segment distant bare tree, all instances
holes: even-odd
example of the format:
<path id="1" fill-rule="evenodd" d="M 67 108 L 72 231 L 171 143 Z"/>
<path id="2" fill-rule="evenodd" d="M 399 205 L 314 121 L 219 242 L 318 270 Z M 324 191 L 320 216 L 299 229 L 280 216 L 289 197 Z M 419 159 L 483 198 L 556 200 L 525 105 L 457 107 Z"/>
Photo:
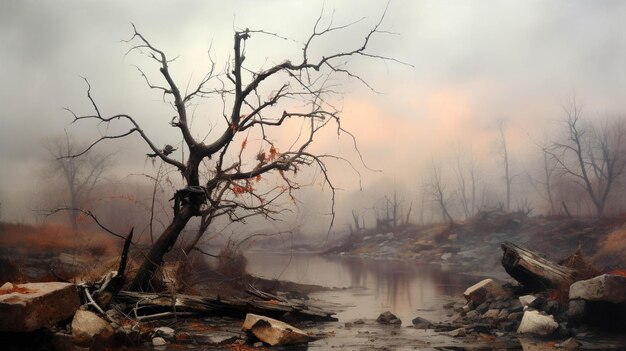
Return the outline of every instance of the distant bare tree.
<path id="1" fill-rule="evenodd" d="M 504 178 L 506 191 L 506 195 L 505 210 L 508 211 L 510 210 L 511 198 L 511 187 L 513 176 L 511 175 L 510 166 L 509 154 L 507 142 L 505 134 L 505 124 L 504 120 L 500 121 L 498 126 L 499 130 L 500 138 L 499 142 L 501 150 L 502 162 L 504 170 Z"/>
<path id="2" fill-rule="evenodd" d="M 542 144 L 537 144 L 541 151 L 542 157 L 542 173 L 541 180 L 533 177 L 532 175 L 528 174 L 528 179 L 530 184 L 541 198 L 548 203 L 550 214 L 556 214 L 556 207 L 553 192 L 553 176 L 557 166 L 551 153 L 548 146 L 546 146 L 547 142 Z"/>
<path id="3" fill-rule="evenodd" d="M 173 137 L 182 138 L 184 155 L 171 154 L 172 147 L 159 147 L 141 126 L 138 119 L 128 114 L 104 115 L 94 98 L 88 81 L 87 96 L 93 108 L 92 114 L 79 115 L 71 111 L 75 122 L 94 120 L 102 125 L 125 123 L 128 129 L 118 134 L 106 134 L 95 141 L 84 151 L 70 156 L 79 156 L 101 142 L 122 138 L 134 134 L 139 135 L 149 149 L 150 154 L 177 169 L 185 185 L 174 193 L 174 215 L 172 221 L 151 246 L 130 286 L 134 290 L 149 290 L 151 280 L 167 252 L 171 250 L 189 221 L 194 217 L 201 217 L 203 222 L 191 244 L 196 244 L 214 219 L 223 215 L 233 222 L 259 215 L 272 220 L 285 209 L 275 201 L 285 195 L 293 198 L 293 192 L 301 186 L 294 179 L 302 168 L 313 166 L 320 170 L 323 182 L 331 189 L 333 204 L 331 210 L 334 219 L 334 188 L 327 171 L 326 161 L 341 159 L 335 155 L 314 153 L 310 148 L 319 131 L 334 124 L 339 132 L 354 137 L 340 126 L 340 110 L 332 106 L 330 97 L 337 94 L 336 79 L 338 75 L 354 79 L 370 87 L 366 81 L 348 69 L 354 58 L 398 61 L 371 53 L 366 50 L 372 39 L 386 32 L 379 29 L 385 13 L 353 48 L 314 55 L 310 47 L 335 32 L 345 29 L 351 25 L 322 25 L 322 15 L 316 20 L 311 36 L 304 39 L 300 58 L 296 61 L 284 60 L 266 67 L 248 67 L 246 59 L 255 53 L 245 51 L 247 46 L 254 36 L 268 36 L 283 41 L 285 37 L 259 30 L 236 30 L 233 39 L 232 61 L 224 65 L 225 69 L 220 72 L 210 56 L 210 69 L 193 87 L 184 92 L 175 81 L 170 65 L 172 61 L 166 54 L 133 27 L 133 36 L 127 41 L 131 46 L 129 52 L 137 52 L 145 55 L 156 63 L 161 77 L 161 83 L 157 83 L 140 69 L 140 74 L 150 88 L 160 92 L 176 113 L 168 122 L 177 132 Z M 215 123 L 216 137 L 198 138 L 191 125 L 190 106 L 204 98 L 211 98 L 222 102 L 222 107 L 209 116 Z M 271 136 L 270 131 L 294 120 L 301 122 L 301 132 L 280 151 Z M 256 186 L 264 177 L 273 175 L 282 185 L 273 186 Z M 253 133 L 259 142 L 253 147 L 257 154 L 251 155 L 247 136 Z"/>
<path id="4" fill-rule="evenodd" d="M 433 162 L 431 172 L 431 177 L 430 182 L 426 184 L 426 191 L 430 196 L 433 201 L 437 204 L 441 211 L 441 215 L 443 220 L 453 225 L 454 220 L 449 211 L 447 203 L 448 203 L 450 195 L 446 192 L 446 188 L 444 184 L 442 179 L 441 168 Z"/>
<path id="5" fill-rule="evenodd" d="M 626 159 L 624 155 L 626 151 L 624 119 L 622 118 L 609 121 L 600 126 L 583 125 L 582 116 L 582 107 L 574 98 L 571 103 L 564 108 L 566 114 L 565 123 L 566 131 L 562 142 L 554 142 L 551 153 L 563 174 L 570 176 L 576 184 L 585 190 L 595 208 L 596 215 L 601 218 L 605 212 L 605 207 L 613 186 L 618 179 L 623 174 L 626 164 Z"/>
<path id="6" fill-rule="evenodd" d="M 60 175 L 66 188 L 68 195 L 66 206 L 68 209 L 68 220 L 74 232 L 78 231 L 78 219 L 80 214 L 79 209 L 84 209 L 91 199 L 92 192 L 98 183 L 103 179 L 103 175 L 109 163 L 111 155 L 104 155 L 92 151 L 82 154 L 81 157 L 67 157 L 77 152 L 78 147 L 71 140 L 66 134 L 64 138 L 58 138 L 50 142 L 47 148 L 52 158 L 53 168 L 54 172 Z"/>
<path id="7" fill-rule="evenodd" d="M 455 152 L 455 159 L 454 168 L 456 176 L 458 190 L 457 191 L 465 219 L 469 218 L 475 214 L 477 197 L 476 196 L 477 189 L 475 164 L 474 159 L 470 156 L 466 161 L 459 147 Z"/>

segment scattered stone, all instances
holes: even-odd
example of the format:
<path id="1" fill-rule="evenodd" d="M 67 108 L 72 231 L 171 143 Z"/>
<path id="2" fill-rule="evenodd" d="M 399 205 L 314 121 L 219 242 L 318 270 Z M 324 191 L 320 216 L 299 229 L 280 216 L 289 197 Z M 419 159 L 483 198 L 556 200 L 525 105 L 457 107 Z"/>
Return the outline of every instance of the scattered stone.
<path id="1" fill-rule="evenodd" d="M 556 348 L 562 348 L 568 350 L 576 350 L 582 345 L 579 341 L 574 338 L 569 338 L 564 341 L 560 343 L 555 345 Z"/>
<path id="2" fill-rule="evenodd" d="M 162 337 L 167 340 L 173 340 L 175 337 L 175 330 L 169 327 L 159 327 L 154 330 L 155 336 L 160 337 Z"/>
<path id="3" fill-rule="evenodd" d="M 431 326 L 431 322 L 425 319 L 420 317 L 417 317 L 412 320 L 412 323 L 416 329 L 427 329 Z"/>
<path id="4" fill-rule="evenodd" d="M 465 328 L 457 328 L 459 329 L 454 329 L 447 334 L 453 337 L 464 337 L 468 334 L 467 333 Z"/>
<path id="5" fill-rule="evenodd" d="M 599 301 L 610 302 L 616 304 L 626 302 L 626 277 L 617 275 L 604 274 L 597 277 L 590 279 L 576 282 L 571 285 L 569 291 L 569 299 L 582 299 L 590 301 Z"/>
<path id="6" fill-rule="evenodd" d="M 381 324 L 391 324 L 398 325 L 402 323 L 400 319 L 395 316 L 394 314 L 389 311 L 387 311 L 382 313 L 377 317 L 376 321 Z"/>
<path id="7" fill-rule="evenodd" d="M 472 310 L 466 314 L 466 318 L 471 319 L 469 320 L 477 319 L 475 318 L 479 317 L 479 313 L 475 310 Z"/>
<path id="8" fill-rule="evenodd" d="M 448 260 L 452 257 L 452 253 L 444 253 L 443 255 L 442 253 L 441 259 L 444 260 Z"/>
<path id="9" fill-rule="evenodd" d="M 523 311 L 523 307 L 524 307 L 521 302 L 517 299 L 511 299 L 508 304 L 507 307 L 507 309 L 511 312 L 519 312 Z"/>
<path id="10" fill-rule="evenodd" d="M 365 324 L 365 321 L 361 319 L 358 319 L 354 321 L 353 324 L 357 325 L 361 325 Z"/>
<path id="11" fill-rule="evenodd" d="M 504 296 L 506 293 L 502 287 L 492 279 L 486 279 L 466 289 L 463 295 L 468 301 L 472 301 L 476 304 L 481 304 L 487 300 L 487 298 L 492 297 Z"/>
<path id="12" fill-rule="evenodd" d="M 154 337 L 152 340 L 152 345 L 156 347 L 162 346 L 166 346 L 167 345 L 167 341 L 164 338 L 160 337 Z"/>
<path id="13" fill-rule="evenodd" d="M 499 320 L 507 320 L 509 315 L 509 314 L 508 310 L 504 309 L 502 309 L 498 315 L 497 318 Z"/>
<path id="14" fill-rule="evenodd" d="M 71 324 L 71 332 L 76 345 L 88 347 L 93 344 L 109 344 L 112 340 L 115 332 L 109 323 L 92 312 L 83 310 L 78 310 L 75 314 Z"/>
<path id="15" fill-rule="evenodd" d="M 242 329 L 251 333 L 260 340 L 272 346 L 281 346 L 307 343 L 309 339 L 308 335 L 303 331 L 288 324 L 268 317 L 248 313 L 242 327 Z"/>
<path id="16" fill-rule="evenodd" d="M 556 315 L 561 311 L 560 305 L 557 301 L 553 300 L 548 300 L 543 306 L 543 311 L 544 311 L 548 314 Z"/>
<path id="17" fill-rule="evenodd" d="M 263 342 L 255 342 L 253 345 L 254 347 L 259 348 L 263 346 L 264 345 Z"/>
<path id="18" fill-rule="evenodd" d="M 518 300 L 520 300 L 519 301 L 523 307 L 527 306 L 534 302 L 536 299 L 537 298 L 533 295 L 523 295 L 525 296 L 520 296 Z"/>
<path id="19" fill-rule="evenodd" d="M 585 317 L 587 308 L 587 302 L 584 300 L 570 300 L 568 305 L 567 316 L 571 321 L 577 321 L 581 320 Z"/>
<path id="20" fill-rule="evenodd" d="M 548 300 L 543 297 L 539 296 L 534 300 L 527 306 L 525 307 L 531 308 L 537 310 L 543 310 L 545 305 L 547 301 Z"/>
<path id="21" fill-rule="evenodd" d="M 53 325 L 61 321 L 71 318 L 80 306 L 80 299 L 77 289 L 73 284 L 58 282 L 48 282 L 46 283 L 30 283 L 15 285 L 6 282 L 0 289 L 0 332 L 27 332 Z"/>
<path id="22" fill-rule="evenodd" d="M 476 307 L 475 311 L 481 315 L 485 313 L 489 310 L 490 305 L 486 302 L 483 303 Z"/>
<path id="23" fill-rule="evenodd" d="M 523 319 L 524 312 L 512 312 L 514 313 L 510 313 L 507 318 L 510 321 L 514 321 L 516 322 L 521 321 L 522 317 Z"/>
<path id="24" fill-rule="evenodd" d="M 553 333 L 559 326 L 552 316 L 547 315 L 543 315 L 538 311 L 533 311 L 529 310 L 525 311 L 521 322 L 518 328 L 517 332 L 523 334 L 527 333 L 531 333 L 541 335 L 548 335 Z"/>
<path id="25" fill-rule="evenodd" d="M 482 315 L 482 318 L 489 319 L 497 319 L 499 315 L 500 311 L 501 310 L 495 309 L 490 309 Z"/>

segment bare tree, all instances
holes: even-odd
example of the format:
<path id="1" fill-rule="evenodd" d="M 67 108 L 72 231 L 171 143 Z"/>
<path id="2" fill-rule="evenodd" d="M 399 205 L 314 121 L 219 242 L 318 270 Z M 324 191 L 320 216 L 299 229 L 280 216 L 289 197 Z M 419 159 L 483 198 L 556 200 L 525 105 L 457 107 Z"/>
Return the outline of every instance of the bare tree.
<path id="1" fill-rule="evenodd" d="M 330 154 L 315 154 L 309 151 L 317 133 L 334 122 L 338 132 L 354 137 L 341 127 L 339 110 L 330 103 L 330 97 L 337 93 L 334 79 L 335 75 L 344 75 L 371 87 L 366 81 L 348 69 L 349 60 L 359 57 L 369 59 L 396 60 L 370 53 L 366 49 L 372 38 L 385 32 L 379 29 L 385 14 L 352 50 L 326 53 L 314 59 L 310 47 L 329 33 L 344 29 L 350 25 L 322 26 L 322 15 L 317 19 L 312 33 L 304 42 L 301 56 L 297 62 L 285 60 L 268 68 L 254 69 L 243 63 L 253 54 L 246 51 L 246 44 L 255 36 L 268 36 L 283 40 L 279 35 L 259 30 L 238 30 L 234 32 L 232 60 L 220 74 L 214 61 L 209 55 L 211 65 L 208 73 L 190 90 L 183 92 L 173 77 L 168 57 L 133 26 L 133 36 L 127 41 L 131 46 L 129 52 L 138 52 L 146 55 L 157 64 L 163 83 L 156 83 L 140 70 L 142 76 L 150 88 L 161 92 L 174 109 L 176 115 L 168 122 L 182 137 L 185 157 L 175 157 L 167 147 L 160 148 L 144 130 L 136 117 L 127 114 L 105 115 L 96 102 L 88 82 L 87 96 L 95 113 L 80 115 L 71 111 L 75 122 L 94 119 L 101 124 L 128 123 L 127 131 L 117 134 L 106 134 L 95 141 L 84 151 L 71 156 L 79 156 L 101 142 L 138 134 L 156 156 L 179 171 L 186 184 L 174 194 L 174 216 L 171 222 L 150 248 L 130 287 L 134 290 L 149 290 L 151 279 L 167 253 L 177 241 L 183 230 L 192 217 L 202 217 L 203 223 L 194 243 L 197 242 L 213 219 L 219 216 L 227 216 L 230 221 L 243 221 L 251 216 L 260 215 L 272 220 L 283 211 L 275 201 L 284 195 L 293 196 L 293 191 L 300 187 L 295 178 L 302 167 L 315 166 L 320 170 L 321 178 L 331 190 L 333 203 L 331 211 L 334 220 L 334 187 L 327 172 L 325 160 L 341 158 Z M 214 116 L 223 120 L 220 134 L 212 140 L 199 139 L 191 127 L 189 107 L 194 101 L 204 98 L 217 98 L 222 100 L 222 110 Z M 270 136 L 272 130 L 293 119 L 301 121 L 301 133 L 282 150 Z M 268 174 L 274 174 L 283 185 L 261 187 L 258 183 Z M 247 136 L 255 132 L 261 143 L 251 157 Z"/>
<path id="2" fill-rule="evenodd" d="M 430 196 L 433 201 L 437 204 L 441 211 L 441 215 L 442 219 L 450 224 L 454 224 L 454 220 L 449 211 L 447 203 L 448 203 L 450 195 L 446 192 L 446 187 L 443 182 L 442 177 L 441 167 L 435 164 L 433 160 L 431 178 L 430 182 L 426 184 L 426 190 Z"/>
<path id="3" fill-rule="evenodd" d="M 618 119 L 607 122 L 599 127 L 595 127 L 591 125 L 583 125 L 582 116 L 582 106 L 574 99 L 568 106 L 564 106 L 566 116 L 565 120 L 566 132 L 563 142 L 554 142 L 551 153 L 563 173 L 571 177 L 575 183 L 585 190 L 595 208 L 596 215 L 601 218 L 605 212 L 605 207 L 613 186 L 618 179 L 623 174 L 626 164 L 626 160 L 623 155 L 626 150 L 624 120 Z"/>
<path id="4" fill-rule="evenodd" d="M 474 159 L 470 156 L 466 161 L 459 147 L 455 152 L 455 161 L 454 168 L 456 176 L 458 190 L 457 191 L 465 219 L 471 217 L 476 211 L 476 200 L 477 202 L 476 193 L 476 172 Z"/>
<path id="5" fill-rule="evenodd" d="M 536 145 L 541 149 L 542 156 L 542 172 L 541 179 L 535 179 L 532 175 L 528 174 L 528 179 L 530 184 L 541 198 L 548 203 L 550 214 L 553 215 L 557 213 L 553 192 L 553 176 L 556 169 L 557 165 L 546 143 Z"/>
<path id="6" fill-rule="evenodd" d="M 80 148 L 73 143 L 67 134 L 64 138 L 59 138 L 50 142 L 47 148 L 52 158 L 54 172 L 60 175 L 67 190 L 69 197 L 65 206 L 72 209 L 68 211 L 68 221 L 75 233 L 78 229 L 79 209 L 85 209 L 91 198 L 92 193 L 97 184 L 103 179 L 104 172 L 109 164 L 111 155 L 104 155 L 92 151 L 84 153 L 79 157 L 70 157 Z"/>
<path id="7" fill-rule="evenodd" d="M 505 123 L 503 120 L 499 122 L 500 145 L 502 156 L 502 160 L 504 171 L 504 177 L 506 192 L 506 196 L 505 209 L 507 212 L 510 210 L 511 196 L 511 185 L 513 177 L 510 171 L 510 165 L 508 148 L 505 133 Z"/>

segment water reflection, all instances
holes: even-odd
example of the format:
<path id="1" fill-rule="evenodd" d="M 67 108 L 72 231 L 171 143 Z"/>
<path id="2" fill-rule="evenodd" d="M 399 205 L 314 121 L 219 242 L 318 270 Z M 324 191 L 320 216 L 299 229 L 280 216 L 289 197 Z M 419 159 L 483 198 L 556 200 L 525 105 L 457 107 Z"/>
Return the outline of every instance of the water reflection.
<path id="1" fill-rule="evenodd" d="M 345 291 L 333 291 L 322 294 L 322 298 L 330 299 L 335 302 L 348 304 L 354 306 L 339 314 L 340 320 L 350 320 L 358 318 L 375 318 L 381 311 L 390 310 L 407 323 L 418 314 L 433 319 L 440 319 L 442 311 L 441 306 L 452 297 L 459 297 L 465 288 L 478 280 L 478 278 L 443 270 L 439 267 L 416 264 L 412 262 L 387 261 L 352 258 L 325 257 L 305 254 L 296 254 L 288 255 L 264 253 L 250 253 L 248 255 L 250 273 L 267 278 L 274 278 L 308 284 L 316 284 L 330 287 L 353 288 Z"/>

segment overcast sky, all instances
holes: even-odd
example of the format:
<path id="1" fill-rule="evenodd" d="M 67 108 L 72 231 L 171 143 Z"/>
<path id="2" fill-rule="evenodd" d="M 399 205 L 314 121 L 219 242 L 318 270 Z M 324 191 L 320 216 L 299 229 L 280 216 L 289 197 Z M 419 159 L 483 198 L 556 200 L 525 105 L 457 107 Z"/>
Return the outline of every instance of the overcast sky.
<path id="1" fill-rule="evenodd" d="M 366 162 L 384 173 L 363 172 L 366 189 L 394 179 L 408 189 L 416 188 L 427 164 L 449 152 L 454 145 L 477 153 L 481 159 L 494 152 L 497 120 L 507 120 L 512 153 L 528 153 L 529 136 L 540 138 L 563 115 L 561 104 L 575 95 L 584 102 L 588 117 L 626 113 L 626 1 L 448 1 L 392 0 L 381 28 L 399 34 L 380 36 L 373 39 L 370 52 L 396 58 L 411 65 L 354 62 L 354 69 L 381 93 L 377 94 L 352 81 L 344 82 L 345 96 L 337 102 L 343 109 L 344 125 L 358 137 Z M 159 144 L 170 142 L 171 128 L 167 123 L 173 113 L 156 92 L 148 90 L 134 66 L 141 65 L 146 72 L 158 73 L 155 67 L 137 55 L 125 55 L 129 45 L 120 42 L 132 35 L 131 22 L 154 43 L 171 56 L 180 55 L 171 70 L 182 86 L 208 68 L 207 49 L 212 46 L 212 54 L 222 67 L 229 58 L 234 28 L 264 29 L 294 39 L 289 41 L 253 37 L 247 54 L 252 63 L 269 64 L 297 58 L 299 42 L 305 41 L 323 7 L 326 18 L 340 24 L 367 18 L 341 36 L 320 43 L 316 50 L 321 53 L 353 48 L 385 9 L 386 1 L 83 1 L 49 1 L 7 0 L 0 2 L 0 195 L 4 219 L 28 218 L 32 203 L 27 199 L 42 186 L 40 163 L 46 158 L 45 141 L 67 129 L 74 138 L 86 138 L 95 135 L 92 127 L 69 126 L 71 119 L 62 107 L 70 107 L 81 112 L 90 112 L 81 75 L 88 78 L 104 113 L 127 113 L 135 115 Z M 144 161 L 146 150 L 137 139 L 121 144 L 105 144 L 103 149 L 118 152 L 116 165 L 120 170 L 145 171 L 151 169 Z M 350 156 L 349 142 L 321 139 L 321 145 Z M 342 173 L 338 180 L 348 192 L 356 189 L 356 183 Z"/>

